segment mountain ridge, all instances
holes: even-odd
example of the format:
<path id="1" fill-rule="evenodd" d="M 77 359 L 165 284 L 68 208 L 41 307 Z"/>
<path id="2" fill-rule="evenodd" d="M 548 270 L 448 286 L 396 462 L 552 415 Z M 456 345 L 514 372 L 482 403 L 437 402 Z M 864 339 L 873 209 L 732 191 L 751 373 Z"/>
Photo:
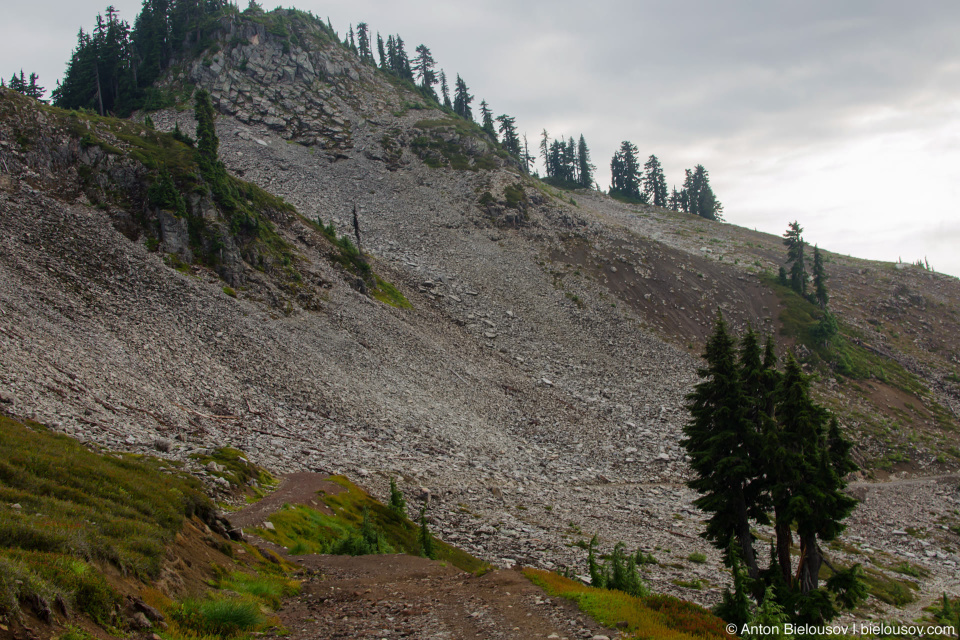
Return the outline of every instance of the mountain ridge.
<path id="1" fill-rule="evenodd" d="M 696 379 L 697 354 L 719 306 L 737 328 L 751 323 L 780 334 L 784 301 L 760 278 L 778 265 L 778 238 L 642 205 L 625 205 L 591 192 L 562 192 L 522 175 L 484 139 L 438 109 L 402 107 L 416 94 L 383 78 L 359 92 L 353 84 L 380 73 L 355 61 L 332 41 L 318 55 L 343 60 L 347 71 L 321 105 L 336 105 L 339 128 L 302 127 L 297 92 L 282 109 L 268 101 L 267 89 L 282 93 L 297 81 L 282 74 L 265 90 L 265 111 L 240 118 L 223 115 L 216 124 L 226 168 L 296 205 L 301 216 L 276 216 L 276 231 L 296 252 L 305 284 L 288 291 L 252 267 L 236 282 L 205 265 L 182 266 L 178 272 L 149 247 L 146 235 L 132 241 L 118 222 L 140 212 L 103 200 L 97 208 L 76 191 L 51 188 L 43 171 L 44 150 L 83 140 L 31 140 L 16 129 L 31 117 L 41 131 L 48 115 L 23 102 L 23 113 L 3 118 L 0 213 L 9 234 L 1 248 L 4 368 L 0 382 L 13 398 L 12 411 L 119 449 L 155 450 L 158 438 L 172 442 L 171 456 L 229 441 L 272 469 L 347 471 L 384 493 L 388 476 L 399 475 L 406 487 L 432 499 L 444 535 L 505 564 L 504 558 L 552 567 L 583 565 L 577 531 L 599 531 L 607 544 L 624 537 L 631 546 L 661 547 L 680 561 L 693 550 L 706 549 L 710 563 L 693 569 L 712 585 L 700 595 L 673 583 L 669 567 L 652 578 L 656 588 L 710 601 L 719 597 L 718 555 L 696 539 L 701 514 L 692 505 L 693 494 L 679 484 L 687 477 L 679 436 L 685 421 L 684 396 Z M 933 473 L 957 468 L 950 458 L 936 459 L 953 431 L 937 427 L 934 401 L 956 428 L 957 384 L 950 385 L 950 351 L 956 349 L 957 280 L 913 268 L 864 262 L 829 254 L 834 308 L 864 341 L 901 359 L 932 388 L 929 396 L 892 387 L 879 379 L 824 379 L 817 390 L 869 419 L 882 407 L 876 431 L 862 430 L 862 461 L 881 461 L 915 445 L 915 459 L 890 461 L 897 468 Z M 322 256 L 331 250 L 313 220 L 332 221 L 342 235 L 350 235 L 352 206 L 357 205 L 362 247 L 375 271 L 397 286 L 414 307 L 408 311 L 382 305 L 358 290 L 355 274 Z M 218 45 L 225 60 L 243 60 L 243 50 L 262 51 L 264 61 L 301 55 L 260 26 L 244 25 L 238 43 L 228 30 Z M 268 69 L 251 54 L 243 71 L 198 58 L 166 80 L 212 88 L 235 70 L 245 87 L 256 87 L 258 69 Z M 956 556 L 950 532 L 939 534 L 950 503 L 919 501 L 938 515 L 895 512 L 898 519 L 918 518 L 943 539 L 936 539 L 945 561 Z M 189 112 L 170 109 L 149 114 L 158 129 L 190 131 L 196 126 Z M 924 326 L 940 326 L 943 355 L 893 335 L 885 322 L 909 337 L 932 334 Z M 908 553 L 913 546 L 885 531 L 868 532 L 864 523 L 850 533 Z M 240 98 L 247 92 L 232 87 L 213 94 L 223 114 L 240 113 Z M 468 169 L 488 155 L 494 165 Z M 363 107 L 355 111 L 340 91 Z"/>

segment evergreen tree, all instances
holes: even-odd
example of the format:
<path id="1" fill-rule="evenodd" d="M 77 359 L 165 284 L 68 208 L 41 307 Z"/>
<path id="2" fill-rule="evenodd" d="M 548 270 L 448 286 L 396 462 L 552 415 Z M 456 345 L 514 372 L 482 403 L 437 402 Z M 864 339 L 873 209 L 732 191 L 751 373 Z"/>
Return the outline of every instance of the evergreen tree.
<path id="1" fill-rule="evenodd" d="M 395 38 L 395 47 L 394 56 L 392 64 L 392 68 L 394 72 L 398 77 L 412 81 L 414 80 L 414 75 L 410 60 L 406 54 L 404 41 L 398 34 Z"/>
<path id="2" fill-rule="evenodd" d="M 588 568 L 591 580 L 591 586 L 599 588 L 606 588 L 610 580 L 606 566 L 601 564 L 597 563 L 595 553 L 598 542 L 596 533 L 591 539 L 588 546 Z"/>
<path id="3" fill-rule="evenodd" d="M 666 207 L 668 202 L 668 195 L 664 172 L 658 159 L 655 155 L 651 155 L 648 159 L 644 166 L 643 190 L 651 204 L 661 207 Z"/>
<path id="4" fill-rule="evenodd" d="M 29 74 L 29 81 L 25 79 L 24 71 L 21 69 L 19 75 L 15 74 L 12 76 L 8 86 L 11 89 L 34 99 L 41 100 L 45 92 L 44 88 L 38 84 L 39 76 L 35 73 Z"/>
<path id="5" fill-rule="evenodd" d="M 724 589 L 721 602 L 712 609 L 714 613 L 728 623 L 734 624 L 739 628 L 750 620 L 751 615 L 750 602 L 747 591 L 748 577 L 744 569 L 737 545 L 731 541 L 727 551 L 726 560 L 731 570 L 734 589 L 732 593 L 728 588 Z"/>
<path id="6" fill-rule="evenodd" d="M 580 186 L 587 189 L 591 188 L 594 182 L 593 177 L 593 173 L 596 167 L 590 163 L 590 154 L 584 137 L 581 133 L 579 140 L 577 153 L 578 169 L 578 182 Z"/>
<path id="7" fill-rule="evenodd" d="M 472 110 L 470 105 L 474 98 L 470 93 L 467 86 L 461 77 L 457 74 L 453 107 L 455 113 L 461 117 L 469 121 L 473 122 Z"/>
<path id="8" fill-rule="evenodd" d="M 535 156 L 531 155 L 526 134 L 523 134 L 523 143 L 522 164 L 525 173 L 529 174 L 530 170 L 534 165 L 535 161 Z"/>
<path id="9" fill-rule="evenodd" d="M 451 109 L 453 108 L 450 98 L 448 85 L 446 77 L 444 70 L 441 69 L 439 76 L 441 89 L 441 94 L 443 102 L 443 106 L 446 108 Z"/>
<path id="10" fill-rule="evenodd" d="M 684 211 L 712 220 L 721 220 L 722 206 L 716 197 L 709 183 L 709 174 L 703 166 L 698 164 L 694 170 L 686 170 L 683 188 L 682 204 L 685 203 Z"/>
<path id="11" fill-rule="evenodd" d="M 387 57 L 387 61 L 385 70 L 395 75 L 399 76 L 398 67 L 398 54 L 397 52 L 396 41 L 393 35 L 389 35 L 386 43 Z"/>
<path id="12" fill-rule="evenodd" d="M 641 199 L 641 189 L 640 189 L 642 173 L 639 168 L 637 147 L 628 141 L 623 141 L 620 148 L 614 155 L 611 161 L 611 172 L 612 180 L 610 190 L 610 195 L 617 195 Z"/>
<path id="13" fill-rule="evenodd" d="M 681 211 L 681 201 L 680 192 L 674 186 L 669 199 L 668 207 L 675 211 Z"/>
<path id="14" fill-rule="evenodd" d="M 482 118 L 481 128 L 496 141 L 498 140 L 493 118 L 492 113 L 487 102 L 485 100 L 480 102 L 481 120 Z"/>
<path id="15" fill-rule="evenodd" d="M 195 156 L 202 176 L 212 192 L 215 200 L 223 207 L 229 209 L 234 209 L 236 195 L 231 187 L 225 167 L 218 155 L 219 142 L 215 127 L 215 112 L 208 92 L 201 89 L 195 93 L 194 113 L 197 124 L 196 134 L 197 140 Z M 255 227 L 257 223 L 253 222 L 251 226 Z"/>
<path id="16" fill-rule="evenodd" d="M 789 266 L 790 285 L 793 290 L 806 297 L 807 287 L 807 276 L 804 257 L 804 247 L 805 243 L 801 235 L 803 230 L 796 220 L 788 225 L 788 229 L 783 235 L 783 243 L 787 248 L 787 262 Z"/>
<path id="17" fill-rule="evenodd" d="M 140 61 L 137 66 L 138 86 L 149 87 L 157 80 L 165 69 L 171 56 L 172 48 L 169 18 L 170 8 L 170 0 L 144 0 L 141 11 L 135 20 L 132 35 L 133 44 Z"/>
<path id="18" fill-rule="evenodd" d="M 374 64 L 374 60 L 370 42 L 369 26 L 364 21 L 357 24 L 357 41 L 359 56 L 362 61 L 369 64 Z"/>
<path id="19" fill-rule="evenodd" d="M 694 504 L 710 515 L 703 536 L 724 553 L 735 539 L 740 553 L 751 577 L 757 577 L 759 572 L 750 529 L 750 517 L 763 518 L 762 505 L 750 500 L 756 495 L 758 471 L 753 455 L 759 448 L 758 436 L 748 414 L 748 402 L 742 386 L 741 373 L 733 340 L 728 333 L 722 314 L 718 311 L 714 332 L 707 343 L 704 355 L 706 366 L 697 371 L 702 380 L 687 398 L 691 420 L 684 428 L 685 437 L 682 443 L 691 459 L 690 464 L 697 476 L 687 485 L 701 493 Z"/>
<path id="20" fill-rule="evenodd" d="M 26 82 L 24 78 L 24 73 L 22 69 L 20 69 L 19 77 L 15 72 L 10 80 L 9 84 L 9 88 L 24 95 L 26 88 Z"/>
<path id="21" fill-rule="evenodd" d="M 385 51 L 383 37 L 377 32 L 377 45 L 379 60 L 379 68 L 384 71 L 389 70 L 389 59 Z"/>
<path id="22" fill-rule="evenodd" d="M 546 129 L 543 129 L 541 133 L 541 140 L 539 145 L 540 155 L 544 163 L 545 173 L 546 177 L 552 177 L 551 168 L 549 162 L 550 139 L 549 134 Z"/>
<path id="23" fill-rule="evenodd" d="M 435 71 L 434 72 L 435 62 L 429 48 L 422 44 L 416 47 L 416 56 L 411 67 L 419 80 L 421 90 L 425 96 L 430 97 L 435 101 L 439 103 L 434 92 L 433 87 L 438 81 Z"/>
<path id="24" fill-rule="evenodd" d="M 500 142 L 504 149 L 518 160 L 521 160 L 521 151 L 520 140 L 516 130 L 515 122 L 515 118 L 506 114 L 502 114 L 495 119 L 499 125 Z"/>
<path id="25" fill-rule="evenodd" d="M 430 559 L 435 559 L 435 552 L 433 544 L 433 537 L 429 531 L 426 516 L 426 505 L 421 510 L 419 521 L 418 542 L 421 556 Z"/>
<path id="26" fill-rule="evenodd" d="M 813 275 L 814 295 L 816 302 L 822 310 L 826 310 L 829 299 L 829 295 L 826 286 L 826 281 L 828 278 L 825 272 L 822 255 L 819 250 L 817 245 L 815 245 L 813 259 Z"/>
<path id="27" fill-rule="evenodd" d="M 768 587 L 761 603 L 756 613 L 747 623 L 750 627 L 762 630 L 758 633 L 747 633 L 742 636 L 743 640 L 794 640 L 794 635 L 786 632 L 786 623 L 790 620 L 783 608 L 778 603 L 773 589 Z"/>
<path id="28" fill-rule="evenodd" d="M 577 149 L 572 137 L 569 137 L 563 149 L 563 158 L 565 178 L 567 181 L 576 183 L 578 180 L 578 169 L 579 165 L 577 155 Z"/>
<path id="29" fill-rule="evenodd" d="M 406 502 L 402 492 L 398 489 L 395 479 L 391 477 L 390 482 L 390 498 L 389 507 L 392 512 L 401 518 L 405 518 L 407 514 L 406 511 Z"/>
<path id="30" fill-rule="evenodd" d="M 354 31 L 352 23 L 349 28 L 347 39 L 346 43 L 349 50 L 358 55 L 358 48 L 356 42 Z"/>
<path id="31" fill-rule="evenodd" d="M 857 501 L 842 492 L 846 484 L 843 477 L 857 468 L 849 456 L 851 445 L 840 433 L 838 422 L 809 398 L 809 381 L 792 355 L 788 355 L 776 402 L 777 427 L 766 436 L 767 479 L 774 508 L 778 561 L 785 580 L 791 585 L 793 571 L 789 550 L 792 545 L 791 528 L 795 527 L 800 543 L 800 557 L 797 570 L 797 586 L 803 595 L 818 590 L 822 554 L 818 541 L 833 541 L 845 528 L 843 521 L 853 510 Z M 819 595 L 807 603 L 815 605 L 815 612 L 807 618 L 814 621 L 830 617 L 823 609 L 827 606 Z"/>

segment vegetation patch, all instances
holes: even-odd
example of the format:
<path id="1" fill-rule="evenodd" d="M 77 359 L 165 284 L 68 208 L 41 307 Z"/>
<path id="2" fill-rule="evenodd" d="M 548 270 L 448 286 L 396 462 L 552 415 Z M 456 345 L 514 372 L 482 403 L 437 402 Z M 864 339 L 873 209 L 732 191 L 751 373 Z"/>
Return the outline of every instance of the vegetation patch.
<path id="1" fill-rule="evenodd" d="M 192 454 L 190 457 L 196 460 L 202 465 L 207 466 L 215 462 L 215 467 L 211 468 L 210 474 L 224 478 L 233 485 L 242 488 L 250 486 L 257 497 L 262 497 L 264 489 L 269 489 L 276 486 L 280 482 L 274 476 L 264 469 L 252 463 L 247 459 L 242 451 L 228 447 L 223 447 L 206 454 Z"/>
<path id="2" fill-rule="evenodd" d="M 372 296 L 379 301 L 400 309 L 413 309 L 412 305 L 398 289 L 388 282 L 375 275 L 374 277 L 376 285 L 372 292 Z"/>
<path id="3" fill-rule="evenodd" d="M 48 617 L 59 598 L 69 609 L 84 612 L 100 624 L 110 624 L 119 595 L 104 579 L 100 565 L 111 564 L 124 573 L 144 580 L 158 577 L 167 546 L 188 517 L 212 515 L 212 506 L 196 480 L 172 471 L 169 462 L 139 455 L 95 453 L 71 438 L 49 432 L 44 426 L 32 422 L 22 423 L 0 415 L 0 519 L 0 614 L 16 614 L 26 602 L 42 617 Z"/>
<path id="4" fill-rule="evenodd" d="M 322 494 L 318 497 L 333 511 L 332 517 L 305 506 L 291 506 L 272 515 L 270 521 L 275 529 L 258 529 L 257 534 L 265 539 L 285 547 L 298 554 L 317 553 L 343 553 L 347 554 L 404 552 L 413 555 L 421 555 L 420 527 L 398 511 L 380 503 L 340 475 L 330 479 L 345 489 L 336 495 Z M 474 572 L 486 568 L 486 563 L 442 541 L 432 540 L 434 559 L 447 562 L 467 572 Z"/>
<path id="5" fill-rule="evenodd" d="M 638 597 L 616 590 L 601 589 L 584 585 L 554 573 L 528 567 L 524 572 L 528 579 L 554 597 L 562 597 L 577 603 L 580 609 L 604 626 L 617 627 L 637 637 L 667 640 L 694 640 L 727 639 L 735 637 L 726 632 L 724 621 L 695 604 L 664 595 L 650 595 Z"/>
<path id="6" fill-rule="evenodd" d="M 823 311 L 816 305 L 779 282 L 777 278 L 768 274 L 761 278 L 776 294 L 783 308 L 779 318 L 781 322 L 781 335 L 792 338 L 807 348 L 811 353 L 811 364 L 833 371 L 848 378 L 860 380 L 874 377 L 908 393 L 919 394 L 925 391 L 916 376 L 912 375 L 896 362 L 873 351 L 863 345 L 862 335 L 852 327 L 837 321 L 832 315 Z"/>
<path id="7" fill-rule="evenodd" d="M 471 153 L 462 142 L 460 138 L 469 137 L 481 142 L 486 134 L 479 126 L 461 118 L 449 118 L 447 119 L 426 119 L 418 121 L 414 126 L 424 132 L 411 141 L 411 148 L 427 165 L 433 168 L 449 167 L 456 170 L 468 170 L 473 171 L 494 169 L 499 165 L 487 142 L 482 142 L 485 150 L 481 153 Z"/>

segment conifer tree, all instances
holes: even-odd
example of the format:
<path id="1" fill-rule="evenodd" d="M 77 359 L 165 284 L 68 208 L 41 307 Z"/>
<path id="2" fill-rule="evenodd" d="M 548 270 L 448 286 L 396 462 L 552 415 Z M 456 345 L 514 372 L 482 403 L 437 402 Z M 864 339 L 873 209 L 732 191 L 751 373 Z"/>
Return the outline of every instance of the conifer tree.
<path id="1" fill-rule="evenodd" d="M 346 44 L 349 50 L 350 50 L 356 54 L 358 51 L 354 31 L 352 23 L 349 28 Z"/>
<path id="2" fill-rule="evenodd" d="M 445 71 L 441 69 L 439 76 L 440 82 L 442 103 L 445 108 L 452 109 L 453 105 L 452 105 L 449 93 L 449 89 L 445 73 Z"/>
<path id="3" fill-rule="evenodd" d="M 818 541 L 832 541 L 844 530 L 843 520 L 853 511 L 856 500 L 842 492 L 846 484 L 843 478 L 856 468 L 849 455 L 851 446 L 840 433 L 838 422 L 809 398 L 809 377 L 804 375 L 792 354 L 788 354 L 776 405 L 776 429 L 766 436 L 766 474 L 774 509 L 778 562 L 788 584 L 792 583 L 792 569 L 790 551 L 792 544 L 792 527 L 796 528 L 800 544 L 800 558 L 797 572 L 799 589 L 803 595 L 817 590 L 822 557 Z"/>
<path id="4" fill-rule="evenodd" d="M 729 335 L 722 314 L 718 311 L 714 332 L 707 343 L 704 355 L 706 366 L 698 370 L 701 381 L 687 398 L 691 420 L 684 428 L 685 437 L 682 443 L 691 459 L 690 465 L 698 476 L 687 485 L 701 493 L 694 504 L 710 515 L 703 536 L 724 553 L 734 540 L 752 578 L 759 574 L 750 527 L 750 516 L 763 517 L 761 505 L 747 501 L 756 494 L 756 479 L 759 474 L 752 453 L 759 449 L 758 435 L 749 419 L 747 399 L 742 386 L 741 373 L 733 338 Z"/>
<path id="5" fill-rule="evenodd" d="M 398 34 L 395 38 L 394 55 L 392 62 L 392 68 L 394 72 L 398 77 L 412 81 L 414 80 L 414 75 L 410 60 L 406 54 L 404 41 Z"/>
<path id="6" fill-rule="evenodd" d="M 382 37 L 378 31 L 377 36 L 377 45 L 379 60 L 379 68 L 384 71 L 387 71 L 389 68 L 389 59 L 386 54 L 384 45 L 384 41 Z"/>
<path id="7" fill-rule="evenodd" d="M 461 117 L 469 121 L 473 122 L 472 110 L 470 105 L 474 98 L 469 92 L 468 88 L 463 79 L 457 74 L 455 86 L 455 93 L 453 107 L 455 113 Z"/>
<path id="8" fill-rule="evenodd" d="M 521 151 L 520 140 L 516 130 L 515 122 L 515 118 L 506 114 L 502 114 L 495 119 L 499 125 L 500 142 L 504 149 L 518 160 L 521 160 Z"/>
<path id="9" fill-rule="evenodd" d="M 406 509 L 406 502 L 402 492 L 398 489 L 395 479 L 391 477 L 390 482 L 390 498 L 389 507 L 391 511 L 401 518 L 405 518 L 407 516 Z"/>
<path id="10" fill-rule="evenodd" d="M 487 102 L 484 100 L 480 102 L 481 120 L 482 118 L 481 128 L 496 141 L 498 140 L 493 118 L 492 113 Z"/>
<path id="11" fill-rule="evenodd" d="M 10 80 L 9 84 L 9 88 L 13 90 L 22 94 L 25 93 L 26 86 L 26 82 L 24 78 L 24 73 L 22 69 L 20 69 L 19 77 L 15 72 Z"/>
<path id="12" fill-rule="evenodd" d="M 726 553 L 726 561 L 731 570 L 734 588 L 732 592 L 727 588 L 723 590 L 721 602 L 713 608 L 713 612 L 727 622 L 734 624 L 739 628 L 744 624 L 748 622 L 751 616 L 750 601 L 748 597 L 747 586 L 748 577 L 745 572 L 737 545 L 731 541 Z"/>
<path id="13" fill-rule="evenodd" d="M 669 208 L 675 211 L 681 211 L 681 202 L 680 193 L 674 185 L 671 193 L 668 204 Z"/>
<path id="14" fill-rule="evenodd" d="M 530 170 L 535 165 L 535 157 L 530 152 L 526 132 L 523 136 L 523 164 L 524 172 L 529 174 Z"/>
<path id="15" fill-rule="evenodd" d="M 430 97 L 435 101 L 439 103 L 434 92 L 433 87 L 438 81 L 437 76 L 434 70 L 435 62 L 428 47 L 420 43 L 415 50 L 417 55 L 410 68 L 415 72 L 420 83 L 420 87 L 425 96 Z"/>
<path id="16" fill-rule="evenodd" d="M 610 194 L 640 199 L 642 194 L 640 188 L 642 175 L 638 162 L 638 148 L 629 141 L 623 141 L 620 148 L 614 155 L 611 161 L 611 180 Z"/>
<path id="17" fill-rule="evenodd" d="M 370 41 L 369 26 L 364 21 L 357 24 L 357 41 L 359 56 L 362 62 L 374 64 L 374 61 Z"/>
<path id="18" fill-rule="evenodd" d="M 698 164 L 694 170 L 686 170 L 681 201 L 684 211 L 712 220 L 721 220 L 722 206 L 716 197 L 709 183 L 709 174 L 703 166 Z"/>
<path id="19" fill-rule="evenodd" d="M 643 191 L 647 196 L 649 202 L 655 206 L 666 207 L 668 202 L 668 195 L 664 172 L 658 158 L 654 155 L 650 155 L 644 166 L 643 183 Z"/>
<path id="20" fill-rule="evenodd" d="M 804 247 L 805 243 L 801 235 L 803 230 L 797 221 L 788 224 L 788 229 L 783 235 L 783 243 L 787 248 L 787 262 L 789 266 L 790 285 L 793 290 L 801 295 L 806 296 L 807 288 L 807 276 L 804 257 Z"/>
<path id="21" fill-rule="evenodd" d="M 579 140 L 577 153 L 578 167 L 578 182 L 580 186 L 587 189 L 591 188 L 594 182 L 593 177 L 593 172 L 597 169 L 594 165 L 590 163 L 590 154 L 584 137 L 581 133 Z"/>
<path id="22" fill-rule="evenodd" d="M 814 297 L 817 303 L 822 310 L 826 310 L 829 300 L 829 295 L 826 286 L 827 277 L 824 267 L 822 254 L 821 254 L 817 245 L 815 244 L 813 258 L 813 273 Z"/>
<path id="23" fill-rule="evenodd" d="M 552 176 L 549 160 L 550 138 L 549 134 L 546 129 L 543 129 L 541 133 L 541 140 L 539 145 L 540 157 L 542 158 L 544 165 L 546 178 Z"/>
<path id="24" fill-rule="evenodd" d="M 421 556 L 430 559 L 435 559 L 435 552 L 433 542 L 433 537 L 429 531 L 426 516 L 426 506 L 423 506 L 421 512 L 419 520 L 418 542 Z"/>

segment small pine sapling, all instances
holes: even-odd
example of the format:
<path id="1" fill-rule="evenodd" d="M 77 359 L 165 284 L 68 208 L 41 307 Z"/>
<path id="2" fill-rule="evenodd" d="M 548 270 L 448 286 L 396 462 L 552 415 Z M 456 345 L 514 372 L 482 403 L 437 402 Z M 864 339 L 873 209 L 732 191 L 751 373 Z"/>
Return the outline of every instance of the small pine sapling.
<path id="1" fill-rule="evenodd" d="M 404 496 L 397 486 L 395 479 L 391 477 L 390 482 L 390 498 L 389 509 L 401 519 L 406 517 L 406 504 Z"/>
<path id="2" fill-rule="evenodd" d="M 420 556 L 426 558 L 435 559 L 435 551 L 433 545 L 433 537 L 429 531 L 426 516 L 426 505 L 421 510 L 419 521 L 420 525 L 418 535 L 418 541 L 420 548 Z"/>

